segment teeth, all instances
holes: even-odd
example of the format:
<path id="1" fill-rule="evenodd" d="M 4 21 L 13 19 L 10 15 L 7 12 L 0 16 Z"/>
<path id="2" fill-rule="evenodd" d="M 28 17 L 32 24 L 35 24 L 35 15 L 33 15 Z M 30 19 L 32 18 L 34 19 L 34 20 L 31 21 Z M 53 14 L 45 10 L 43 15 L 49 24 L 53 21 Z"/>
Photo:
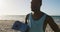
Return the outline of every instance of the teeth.
<path id="1" fill-rule="evenodd" d="M 33 14 L 34 14 L 33 10 L 32 13 Z"/>

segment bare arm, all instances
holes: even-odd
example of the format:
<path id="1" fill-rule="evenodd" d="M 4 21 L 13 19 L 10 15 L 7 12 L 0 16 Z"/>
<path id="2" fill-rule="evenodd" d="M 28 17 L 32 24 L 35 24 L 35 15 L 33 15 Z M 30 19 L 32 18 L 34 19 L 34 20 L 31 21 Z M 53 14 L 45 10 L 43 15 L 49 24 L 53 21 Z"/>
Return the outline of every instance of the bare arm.
<path id="1" fill-rule="evenodd" d="M 27 24 L 27 19 L 28 21 L 29 14 L 28 14 L 25 19 L 25 24 Z"/>
<path id="2" fill-rule="evenodd" d="M 55 32 L 60 32 L 60 30 L 58 26 L 54 21 L 51 16 L 48 16 L 47 19 L 48 23 L 50 26 L 54 31 Z"/>
<path id="3" fill-rule="evenodd" d="M 25 19 L 25 24 L 29 24 L 27 22 L 29 15 L 30 14 L 28 14 Z M 29 27 L 28 29 L 24 32 L 28 32 L 29 31 Z"/>

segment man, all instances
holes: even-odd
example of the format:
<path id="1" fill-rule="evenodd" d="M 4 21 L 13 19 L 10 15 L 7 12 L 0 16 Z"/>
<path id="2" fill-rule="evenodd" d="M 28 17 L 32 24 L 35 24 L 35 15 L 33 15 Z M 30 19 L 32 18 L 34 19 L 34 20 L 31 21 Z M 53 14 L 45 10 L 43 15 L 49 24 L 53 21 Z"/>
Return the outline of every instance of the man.
<path id="1" fill-rule="evenodd" d="M 52 18 L 52 17 L 42 12 L 41 11 L 40 9 L 42 4 L 42 0 L 32 0 L 31 5 L 31 11 L 34 13 L 31 13 L 26 16 L 25 23 L 29 25 L 30 26 L 30 29 L 26 31 L 31 32 L 45 32 L 45 31 L 47 24 L 49 24 L 51 28 L 52 28 L 54 32 L 60 32 L 60 29 L 59 28 Z M 29 21 L 26 21 L 28 20 L 29 20 Z M 30 25 L 29 22 L 30 21 Z"/>

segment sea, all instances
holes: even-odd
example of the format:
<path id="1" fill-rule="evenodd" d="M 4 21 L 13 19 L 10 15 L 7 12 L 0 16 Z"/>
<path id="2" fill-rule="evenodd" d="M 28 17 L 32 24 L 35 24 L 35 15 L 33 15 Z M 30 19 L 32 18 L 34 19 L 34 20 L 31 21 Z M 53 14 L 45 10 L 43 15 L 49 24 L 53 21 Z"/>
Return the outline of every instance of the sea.
<path id="1" fill-rule="evenodd" d="M 1 17 L 0 15 L 0 20 L 14 20 L 25 21 L 25 19 L 26 15 L 2 15 Z M 56 23 L 59 24 L 60 22 L 60 16 L 51 16 Z"/>
<path id="2" fill-rule="evenodd" d="M 24 22 L 26 17 L 26 15 L 1 15 L 0 18 L 0 32 L 21 32 L 19 31 L 13 30 L 10 28 L 14 25 L 11 25 L 15 22 L 9 20 L 13 20 L 18 21 L 16 20 Z M 51 16 L 53 19 L 59 26 L 60 28 L 60 16 Z M 48 26 L 46 31 L 51 32 L 53 32 L 52 29 L 48 28 L 50 27 Z M 7 20 L 7 21 L 6 22 L 6 20 Z"/>

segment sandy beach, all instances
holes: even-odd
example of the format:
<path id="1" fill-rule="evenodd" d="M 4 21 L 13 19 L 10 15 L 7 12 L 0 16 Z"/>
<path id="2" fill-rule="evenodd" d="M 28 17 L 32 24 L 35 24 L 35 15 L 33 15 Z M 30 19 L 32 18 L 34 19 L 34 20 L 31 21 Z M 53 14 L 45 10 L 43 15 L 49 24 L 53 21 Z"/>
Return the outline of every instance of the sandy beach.
<path id="1" fill-rule="evenodd" d="M 16 17 L 16 18 L 19 18 L 17 20 L 16 19 L 15 20 L 14 19 L 12 19 L 14 16 L 9 18 L 9 17 L 5 17 L 9 19 L 7 20 L 5 18 L 3 20 L 0 20 L 0 32 L 20 32 L 20 31 L 16 31 L 16 30 L 11 29 L 12 28 L 13 24 L 15 21 L 19 20 L 20 21 L 24 23 L 24 19 L 26 18 L 21 16 L 21 15 L 20 18 L 19 17 Z M 53 31 L 48 24 L 46 28 L 46 32 L 53 32 Z M 57 25 L 60 27 L 60 24 Z M 9 20 L 10 19 L 10 20 Z M 12 19 L 12 20 L 11 19 Z"/>
<path id="2" fill-rule="evenodd" d="M 0 20 L 0 32 L 18 32 L 18 31 L 11 29 L 13 24 L 15 21 L 13 20 Z M 47 25 L 46 32 L 53 32 L 52 29 L 48 26 L 50 25 Z M 60 26 L 60 25 L 59 24 L 59 26 Z"/>

